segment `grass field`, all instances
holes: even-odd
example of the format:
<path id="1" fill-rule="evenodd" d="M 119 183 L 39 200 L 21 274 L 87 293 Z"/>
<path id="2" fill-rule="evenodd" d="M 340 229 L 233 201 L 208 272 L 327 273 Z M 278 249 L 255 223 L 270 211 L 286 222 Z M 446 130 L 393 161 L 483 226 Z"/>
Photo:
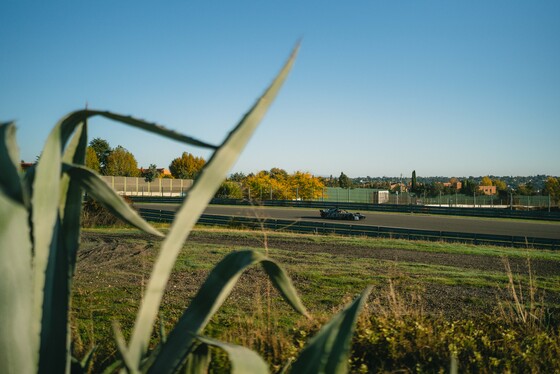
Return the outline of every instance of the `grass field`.
<path id="1" fill-rule="evenodd" d="M 560 253 L 529 249 L 515 249 L 454 244 L 290 234 L 199 228 L 191 234 L 181 253 L 167 288 L 160 315 L 161 325 L 169 327 L 186 307 L 211 268 L 228 253 L 243 248 L 255 248 L 266 252 L 286 268 L 311 315 L 311 320 L 294 313 L 270 285 L 259 268 L 252 268 L 241 277 L 232 294 L 205 330 L 205 334 L 254 348 L 269 362 L 273 371 L 279 370 L 283 362 L 294 356 L 307 340 L 320 326 L 371 283 L 375 287 L 365 311 L 361 316 L 353 343 L 352 370 L 356 372 L 447 372 L 454 356 L 460 371 L 499 372 L 560 371 L 559 313 L 560 309 Z M 117 358 L 111 324 L 116 319 L 128 335 L 160 244 L 158 240 L 131 229 L 90 229 L 83 232 L 73 296 L 72 323 L 75 335 L 74 349 L 79 356 L 96 346 L 93 371 L 99 371 Z M 212 368 L 219 373 L 228 364 L 218 355 Z"/>

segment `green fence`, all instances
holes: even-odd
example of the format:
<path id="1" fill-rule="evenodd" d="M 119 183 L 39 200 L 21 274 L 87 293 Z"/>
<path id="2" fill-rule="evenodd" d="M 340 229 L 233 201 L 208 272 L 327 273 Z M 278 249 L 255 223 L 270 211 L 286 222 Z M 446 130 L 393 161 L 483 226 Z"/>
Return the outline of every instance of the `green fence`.
<path id="1" fill-rule="evenodd" d="M 339 202 L 344 202 L 365 203 L 376 204 L 389 203 L 390 195 L 387 190 L 361 188 L 351 189 L 328 187 L 323 189 L 321 198 L 314 199 L 315 201 L 332 202 L 330 203 Z"/>
<path id="2" fill-rule="evenodd" d="M 417 195 L 406 192 L 400 193 L 389 193 L 385 190 L 356 188 L 350 189 L 327 187 L 322 190 L 322 196 L 314 200 L 329 203 L 356 203 L 379 204 L 412 205 L 426 205 L 448 207 L 465 207 L 504 208 L 513 206 L 517 209 L 546 208 L 558 207 L 558 204 L 551 200 L 549 196 L 532 196 L 510 195 L 505 197 L 482 195 L 477 196 L 460 194 L 444 195 L 433 197 L 428 197 L 424 195 Z"/>

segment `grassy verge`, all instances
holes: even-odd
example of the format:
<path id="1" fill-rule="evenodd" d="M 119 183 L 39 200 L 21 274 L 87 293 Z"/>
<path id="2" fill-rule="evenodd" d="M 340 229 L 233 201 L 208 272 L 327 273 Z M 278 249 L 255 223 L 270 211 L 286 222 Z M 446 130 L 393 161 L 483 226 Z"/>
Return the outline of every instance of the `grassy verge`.
<path id="1" fill-rule="evenodd" d="M 259 248 L 281 263 L 288 271 L 314 319 L 310 321 L 295 314 L 269 285 L 259 268 L 252 269 L 243 275 L 233 292 L 206 330 L 209 335 L 251 347 L 260 352 L 275 370 L 298 351 L 307 339 L 331 316 L 368 284 L 376 286 L 365 313 L 361 317 L 354 343 L 352 362 L 354 371 L 447 371 L 452 357 L 456 355 L 460 370 L 488 372 L 527 369 L 522 371 L 560 371 L 560 343 L 558 331 L 558 311 L 560 288 L 560 258 L 558 254 L 546 251 L 373 239 L 254 232 L 204 228 L 194 231 L 182 250 L 167 288 L 160 315 L 163 326 L 172 326 L 211 268 L 226 254 L 241 248 Z M 77 338 L 73 345 L 79 357 L 93 346 L 97 346 L 94 371 L 98 371 L 116 358 L 110 321 L 117 319 L 128 335 L 160 243 L 128 228 L 88 229 L 84 234 L 75 283 L 72 314 L 73 325 Z M 509 272 L 504 264 L 511 264 Z"/>

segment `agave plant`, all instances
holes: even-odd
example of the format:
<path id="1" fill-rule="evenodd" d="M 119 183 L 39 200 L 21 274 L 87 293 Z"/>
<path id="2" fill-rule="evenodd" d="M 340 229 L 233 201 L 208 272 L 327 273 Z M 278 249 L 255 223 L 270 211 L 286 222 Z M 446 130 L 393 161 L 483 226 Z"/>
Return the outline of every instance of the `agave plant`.
<path id="1" fill-rule="evenodd" d="M 145 232 L 157 236 L 165 236 L 146 222 L 94 172 L 84 167 L 87 139 L 88 117 L 100 116 L 188 144 L 213 150 L 212 156 L 187 194 L 163 243 L 149 280 L 129 342 L 125 341 L 115 322 L 115 336 L 122 360 L 117 361 L 108 371 L 120 369 L 134 373 L 145 372 L 160 373 L 175 372 L 184 367 L 191 372 L 203 371 L 209 363 L 209 346 L 218 347 L 228 353 L 235 372 L 268 372 L 268 366 L 258 354 L 246 348 L 219 341 L 201 335 L 205 326 L 229 294 L 242 272 L 250 265 L 261 264 L 272 283 L 292 307 L 303 315 L 307 313 L 289 277 L 277 263 L 256 251 L 239 251 L 227 256 L 216 266 L 168 336 L 149 351 L 149 343 L 165 287 L 179 252 L 193 227 L 248 141 L 274 99 L 293 65 L 297 52 L 297 46 L 285 65 L 265 92 L 220 145 L 213 145 L 139 119 L 106 111 L 82 110 L 70 113 L 55 125 L 46 142 L 38 163 L 23 174 L 20 170 L 14 123 L 0 123 L 0 259 L 0 373 L 54 373 L 69 372 L 71 363 L 69 319 L 72 282 L 80 240 L 80 216 L 84 191 L 123 220 Z M 346 372 L 349 343 L 357 313 L 368 294 L 369 288 L 347 308 L 326 325 L 292 364 L 293 372 Z M 90 355 L 81 362 L 84 367 Z"/>

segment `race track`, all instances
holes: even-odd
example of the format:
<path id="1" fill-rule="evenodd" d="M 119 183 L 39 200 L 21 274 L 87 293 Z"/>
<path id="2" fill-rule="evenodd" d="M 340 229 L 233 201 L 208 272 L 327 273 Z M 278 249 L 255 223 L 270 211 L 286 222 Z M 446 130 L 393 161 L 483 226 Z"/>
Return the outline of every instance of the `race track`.
<path id="1" fill-rule="evenodd" d="M 362 221 L 334 221 L 332 222 L 360 225 L 379 226 L 412 229 L 484 234 L 533 237 L 538 238 L 560 239 L 560 222 L 549 222 L 507 219 L 495 219 L 468 217 L 446 216 L 427 215 L 404 213 L 361 212 L 368 218 Z M 317 209 L 262 207 L 238 206 L 209 205 L 204 214 L 223 215 L 279 219 L 313 221 L 326 222 L 320 217 Z M 178 209 L 179 205 L 169 204 L 145 203 L 135 203 L 136 207 L 174 211 Z"/>

